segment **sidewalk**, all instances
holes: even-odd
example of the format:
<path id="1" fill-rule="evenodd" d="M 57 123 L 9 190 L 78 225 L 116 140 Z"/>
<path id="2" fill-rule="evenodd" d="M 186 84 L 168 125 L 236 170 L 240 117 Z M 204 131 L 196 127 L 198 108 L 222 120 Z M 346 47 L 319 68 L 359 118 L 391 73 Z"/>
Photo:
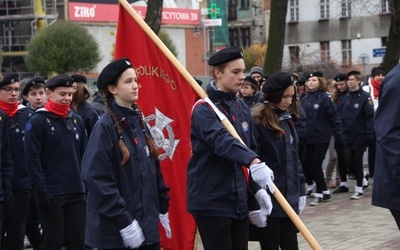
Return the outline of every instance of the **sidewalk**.
<path id="1" fill-rule="evenodd" d="M 352 250 L 383 250 L 400 249 L 400 232 L 389 210 L 371 205 L 371 196 L 373 186 L 368 187 L 364 192 L 364 198 L 357 200 L 350 200 L 350 196 L 353 194 L 355 181 L 350 179 L 349 183 L 350 193 L 331 194 L 332 199 L 324 204 L 314 207 L 308 206 L 312 199 L 307 197 L 307 204 L 303 213 L 300 218 L 318 243 L 322 249 L 333 250 L 341 249 Z M 298 234 L 299 244 L 299 250 L 312 249 L 300 233 Z M 249 242 L 249 250 L 258 250 L 260 248 L 257 242 Z M 200 239 L 197 250 L 203 250 Z"/>

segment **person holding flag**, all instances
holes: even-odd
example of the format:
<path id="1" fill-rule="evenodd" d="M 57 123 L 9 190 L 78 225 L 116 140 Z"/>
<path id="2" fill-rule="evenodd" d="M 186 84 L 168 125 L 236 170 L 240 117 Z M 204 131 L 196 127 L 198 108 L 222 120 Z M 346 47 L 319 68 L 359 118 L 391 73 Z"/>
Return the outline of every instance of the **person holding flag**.
<path id="1" fill-rule="evenodd" d="M 245 68 L 242 49 L 235 47 L 230 47 L 217 52 L 209 59 L 209 63 L 212 67 L 212 80 L 207 87 L 207 93 L 209 98 L 230 121 L 245 145 L 231 135 L 224 127 L 213 110 L 205 100 L 199 100 L 193 107 L 191 119 L 191 132 L 192 154 L 188 164 L 187 175 L 187 205 L 189 213 L 193 215 L 200 234 L 204 249 L 248 249 L 248 223 L 249 209 L 248 202 L 249 198 L 248 193 L 253 193 L 260 205 L 260 209 L 256 216 L 251 215 L 251 222 L 260 226 L 265 226 L 266 217 L 272 210 L 271 198 L 264 188 L 268 187 L 271 193 L 274 193 L 273 173 L 264 163 L 260 161 L 259 156 L 254 152 L 256 145 L 253 135 L 253 128 L 250 110 L 244 102 L 237 98 L 236 94 L 243 84 Z M 250 167 L 251 175 L 247 174 Z"/>
<path id="2" fill-rule="evenodd" d="M 160 168 L 156 146 L 137 103 L 138 97 L 138 78 L 129 58 L 122 58 L 109 63 L 102 71 L 99 76 L 97 85 L 104 99 L 106 113 L 98 120 L 93 129 L 83 158 L 82 167 L 83 176 L 87 186 L 87 220 L 85 244 L 91 247 L 101 249 L 136 249 L 156 250 L 160 249 L 160 235 L 158 227 L 159 219 L 164 228 L 168 239 L 172 237 L 171 229 L 168 216 L 169 200 L 169 189 L 164 183 Z"/>

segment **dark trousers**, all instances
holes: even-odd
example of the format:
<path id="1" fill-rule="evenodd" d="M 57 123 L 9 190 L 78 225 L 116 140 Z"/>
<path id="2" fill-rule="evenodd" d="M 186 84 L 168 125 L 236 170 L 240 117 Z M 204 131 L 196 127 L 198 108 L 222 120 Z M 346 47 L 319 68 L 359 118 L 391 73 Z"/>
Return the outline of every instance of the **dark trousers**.
<path id="1" fill-rule="evenodd" d="M 376 156 L 375 158 L 376 152 L 376 142 L 375 131 L 373 134 L 374 139 L 368 145 L 368 161 L 369 173 L 371 179 L 374 175 L 375 163 Z"/>
<path id="2" fill-rule="evenodd" d="M 26 220 L 29 208 L 30 203 L 30 199 L 32 195 L 32 190 L 13 190 L 14 202 L 12 207 L 9 207 L 6 211 L 6 216 L 4 220 L 4 229 L 6 232 L 6 237 L 4 237 L 4 249 L 9 250 L 20 250 L 24 249 L 24 240 L 26 224 Z"/>
<path id="3" fill-rule="evenodd" d="M 43 231 L 43 241 L 40 250 L 49 250 L 60 249 L 64 244 L 67 249 L 82 250 L 84 249 L 84 240 L 86 216 L 86 198 L 84 194 L 68 194 L 66 195 L 56 196 L 54 197 L 55 208 L 50 211 L 42 211 L 40 207 L 38 207 L 39 217 L 42 223 Z"/>
<path id="4" fill-rule="evenodd" d="M 41 243 L 42 239 L 42 235 L 40 229 L 40 221 L 38 215 L 37 207 L 36 202 L 33 196 L 30 199 L 30 204 L 27 218 L 26 223 L 26 234 L 33 249 L 35 250 L 39 250 L 40 248 Z"/>
<path id="5" fill-rule="evenodd" d="M 5 216 L 5 206 L 4 201 L 1 201 L 0 204 L 0 236 L 3 236 L 4 235 L 3 224 Z M 3 246 L 3 237 L 0 237 L 0 246 Z"/>
<path id="6" fill-rule="evenodd" d="M 397 225 L 400 231 L 400 210 L 390 210 L 391 213 L 394 218 Z"/>
<path id="7" fill-rule="evenodd" d="M 212 217 L 194 216 L 201 238 L 203 246 L 205 250 L 248 250 L 248 232 L 249 228 L 248 223 L 248 219 L 239 220 L 230 218 L 218 217 Z"/>
<path id="8" fill-rule="evenodd" d="M 352 149 L 346 147 L 344 150 L 344 159 L 347 166 L 353 166 L 354 170 L 354 173 L 356 177 L 357 186 L 362 187 L 364 175 L 363 168 L 363 156 L 365 149 L 365 147 L 363 147 Z"/>
<path id="9" fill-rule="evenodd" d="M 160 249 L 160 244 L 158 243 L 150 245 L 149 245 L 138 247 L 140 248 L 135 248 L 138 250 L 160 250 L 161 248 Z M 101 250 L 122 250 L 131 249 L 129 248 L 119 248 L 115 249 L 98 249 Z"/>
<path id="10" fill-rule="evenodd" d="M 322 191 L 327 190 L 325 179 L 322 167 L 322 164 L 329 146 L 329 143 L 319 143 L 317 144 L 306 144 L 303 153 L 303 171 L 306 177 L 308 184 L 313 184 L 308 182 L 310 178 L 311 179 L 316 182 L 316 193 L 322 193 Z"/>
<path id="11" fill-rule="evenodd" d="M 298 242 L 297 235 L 298 231 L 293 223 L 290 218 L 286 217 L 278 218 L 272 217 L 268 217 L 267 221 L 268 225 L 265 229 L 265 233 L 263 235 L 263 240 L 260 241 L 261 250 L 298 250 Z"/>
<path id="12" fill-rule="evenodd" d="M 339 170 L 341 181 L 342 182 L 347 182 L 347 175 L 348 171 L 347 167 L 345 163 L 344 156 L 344 146 L 342 143 L 335 141 L 335 148 L 337 155 L 337 162 Z"/>

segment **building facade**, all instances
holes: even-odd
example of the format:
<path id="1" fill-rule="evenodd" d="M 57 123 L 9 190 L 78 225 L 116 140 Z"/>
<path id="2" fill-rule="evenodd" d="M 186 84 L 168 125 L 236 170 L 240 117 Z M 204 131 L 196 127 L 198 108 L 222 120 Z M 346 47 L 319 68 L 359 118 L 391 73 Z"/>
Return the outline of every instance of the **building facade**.
<path id="1" fill-rule="evenodd" d="M 359 68 L 364 75 L 369 73 L 371 68 L 381 63 L 384 55 L 390 24 L 390 14 L 389 5 L 387 0 L 289 0 L 286 22 L 285 42 L 283 64 L 283 68 L 291 70 L 295 70 L 303 65 L 312 64 L 317 64 L 321 62 L 333 62 L 345 68 Z"/>

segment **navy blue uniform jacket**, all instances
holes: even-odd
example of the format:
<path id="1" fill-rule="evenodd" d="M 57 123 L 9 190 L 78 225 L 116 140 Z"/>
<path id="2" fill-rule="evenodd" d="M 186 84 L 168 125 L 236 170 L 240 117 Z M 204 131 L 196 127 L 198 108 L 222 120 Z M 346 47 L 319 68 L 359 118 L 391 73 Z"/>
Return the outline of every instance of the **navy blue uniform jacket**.
<path id="1" fill-rule="evenodd" d="M 11 179 L 13 175 L 14 169 L 13 164 L 10 153 L 9 135 L 8 126 L 8 118 L 6 114 L 0 109 L 0 139 L 1 155 L 1 159 L 0 166 L 1 172 L 0 201 L 4 203 L 4 189 L 11 189 Z"/>
<path id="2" fill-rule="evenodd" d="M 307 123 L 305 137 L 305 143 L 310 144 L 325 143 L 329 143 L 333 131 L 335 138 L 339 141 L 343 141 L 342 128 L 341 122 L 337 112 L 334 104 L 329 94 L 322 90 L 315 90 L 317 91 L 308 92 L 301 100 L 301 107 L 304 111 L 306 115 Z"/>
<path id="3" fill-rule="evenodd" d="M 13 118 L 9 117 L 8 118 L 9 133 L 10 143 L 10 153 L 13 161 L 14 167 L 14 174 L 12 180 L 12 190 L 29 190 L 33 189 L 30 176 L 26 164 L 24 143 L 25 125 L 35 111 L 21 105 Z"/>
<path id="4" fill-rule="evenodd" d="M 376 159 L 374 175 L 374 183 L 372 195 L 372 204 L 378 206 L 393 210 L 400 210 L 400 118 L 399 120 L 400 110 L 399 100 L 400 94 L 400 64 L 399 64 L 389 72 L 385 77 L 380 88 L 379 105 L 375 114 L 376 151 Z"/>
<path id="5" fill-rule="evenodd" d="M 99 118 L 99 116 L 95 108 L 89 103 L 85 101 L 79 106 L 77 111 L 76 113 L 81 116 L 84 122 L 86 130 L 88 136 L 89 138 L 92 131 L 95 124 Z"/>
<path id="6" fill-rule="evenodd" d="M 232 124 L 248 148 L 230 134 L 221 123 L 215 113 L 206 102 L 195 104 L 191 119 L 191 140 L 193 153 L 188 165 L 187 182 L 187 201 L 188 211 L 193 214 L 198 214 L 204 216 L 211 216 L 226 217 L 240 219 L 247 217 L 248 213 L 246 180 L 241 166 L 248 166 L 251 161 L 259 156 L 252 149 L 256 150 L 256 146 L 253 134 L 254 127 L 251 120 L 250 110 L 244 102 L 236 97 L 236 92 L 223 92 L 216 89 L 212 81 L 207 87 L 207 93 L 209 97 L 213 102 L 225 115 Z"/>
<path id="7" fill-rule="evenodd" d="M 88 246 L 107 249 L 124 248 L 121 236 L 119 231 L 126 227 L 136 219 L 143 231 L 145 239 L 143 245 L 152 244 L 160 241 L 158 228 L 159 214 L 165 214 L 168 210 L 169 197 L 167 193 L 169 189 L 164 183 L 160 169 L 159 162 L 150 156 L 145 138 L 145 133 L 150 134 L 147 127 L 143 128 L 138 111 L 118 106 L 115 101 L 111 102 L 111 107 L 117 118 L 121 123 L 123 140 L 130 153 L 130 157 L 125 165 L 120 166 L 122 158 L 118 142 L 119 138 L 110 113 L 104 113 L 95 126 L 89 139 L 88 146 L 84 155 L 82 169 L 87 188 L 87 217 L 85 242 Z"/>
<path id="8" fill-rule="evenodd" d="M 274 110 L 278 113 L 280 126 L 286 133 L 280 138 L 276 137 L 276 132 L 269 129 L 260 124 L 255 126 L 255 135 L 257 143 L 257 152 L 261 158 L 274 172 L 274 183 L 297 214 L 299 211 L 299 197 L 305 195 L 304 185 L 305 179 L 302 171 L 298 153 L 299 140 L 296 131 L 296 129 L 291 116 L 287 111 L 282 111 Z M 273 209 L 270 217 L 287 217 L 286 213 L 273 196 L 272 195 Z"/>
<path id="9" fill-rule="evenodd" d="M 34 188 L 38 193 L 47 192 L 54 196 L 77 193 L 85 193 L 85 188 L 81 172 L 81 161 L 87 142 L 86 132 L 82 118 L 70 110 L 66 118 L 62 118 L 48 111 L 43 107 L 34 113 L 27 123 L 25 130 L 25 146 L 27 166 Z"/>
<path id="10" fill-rule="evenodd" d="M 374 121 L 373 123 L 374 113 L 373 102 L 369 94 L 360 88 L 355 91 L 350 91 L 345 95 L 341 101 L 341 115 L 343 127 L 343 131 L 344 141 L 346 145 L 358 144 L 359 145 L 364 145 L 366 146 L 369 141 L 373 139 L 373 131 Z"/>

